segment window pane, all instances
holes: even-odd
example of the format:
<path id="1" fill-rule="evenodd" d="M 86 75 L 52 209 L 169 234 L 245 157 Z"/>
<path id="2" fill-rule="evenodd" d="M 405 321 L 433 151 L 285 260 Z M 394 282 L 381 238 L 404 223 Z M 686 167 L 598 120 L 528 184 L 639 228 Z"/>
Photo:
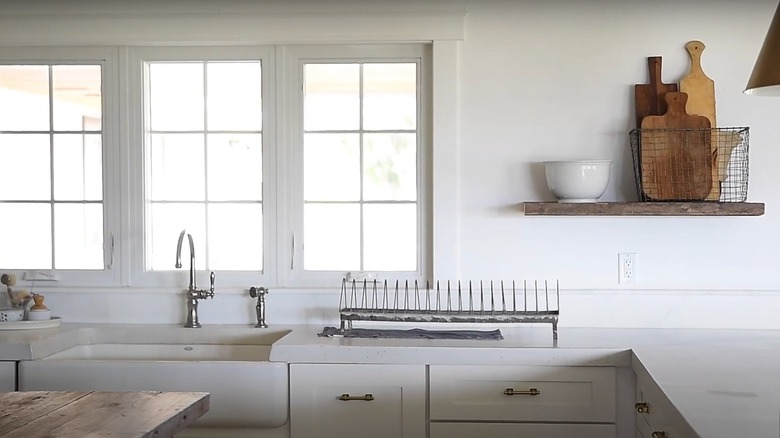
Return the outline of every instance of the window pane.
<path id="1" fill-rule="evenodd" d="M 0 134 L 0 163 L 3 163 L 3 169 L 0 173 L 0 200 L 51 200 L 50 159 L 50 137 L 46 134 Z"/>
<path id="2" fill-rule="evenodd" d="M 55 204 L 54 216 L 55 238 L 55 269 L 104 269 L 103 250 L 103 219 L 102 204 Z"/>
<path id="3" fill-rule="evenodd" d="M 309 201 L 356 201 L 360 199 L 360 153 L 359 136 L 355 134 L 304 134 L 304 200 Z"/>
<path id="4" fill-rule="evenodd" d="M 416 63 L 392 63 L 382 64 L 372 63 L 364 65 L 363 128 L 369 130 L 378 130 L 398 129 L 413 130 L 416 126 Z"/>
<path id="5" fill-rule="evenodd" d="M 360 270 L 360 207 L 356 204 L 305 204 L 304 209 L 304 235 L 305 239 L 304 270 L 340 270 L 347 271 Z"/>
<path id="6" fill-rule="evenodd" d="M 0 131 L 49 131 L 50 126 L 49 119 L 49 66 L 33 66 L 9 65 L 0 67 Z"/>
<path id="7" fill-rule="evenodd" d="M 95 65 L 60 65 L 52 67 L 53 97 L 53 118 L 55 130 L 64 131 L 101 130 L 101 66 Z"/>
<path id="8" fill-rule="evenodd" d="M 415 204 L 402 204 L 398 205 L 364 205 L 364 239 L 365 263 L 364 270 L 373 271 L 413 271 L 417 269 L 417 213 Z"/>
<path id="9" fill-rule="evenodd" d="M 305 82 L 304 89 L 305 96 L 304 105 L 304 129 L 307 131 L 359 129 L 360 125 L 360 99 L 359 95 L 360 83 L 360 64 L 306 64 L 304 71 Z"/>
<path id="10" fill-rule="evenodd" d="M 149 65 L 149 83 L 151 130 L 158 131 L 192 131 L 203 130 L 204 124 L 204 94 L 203 63 L 154 63 Z"/>
<path id="11" fill-rule="evenodd" d="M 55 134 L 54 139 L 54 194 L 55 200 L 102 200 L 102 143 L 100 134 Z"/>
<path id="12" fill-rule="evenodd" d="M 210 204 L 209 209 L 209 260 L 208 269 L 213 270 L 242 270 L 263 271 L 263 227 L 262 204 Z"/>
<path id="13" fill-rule="evenodd" d="M 363 195 L 365 200 L 404 200 L 415 201 L 417 194 L 416 161 L 417 163 L 415 139 L 415 134 L 364 134 L 364 191 Z"/>
<path id="14" fill-rule="evenodd" d="M 205 200 L 204 136 L 200 134 L 152 134 L 152 138 L 150 167 L 151 165 L 151 200 Z"/>
<path id="15" fill-rule="evenodd" d="M 151 247 L 147 249 L 146 254 L 150 258 L 152 270 L 175 270 L 175 260 L 178 236 L 183 229 L 193 236 L 193 240 L 195 244 L 196 264 L 196 269 L 205 269 L 206 254 L 205 249 L 206 240 L 205 225 L 205 204 L 162 204 L 156 203 L 151 205 L 151 214 L 152 220 L 150 224 L 151 234 Z M 187 237 L 185 235 L 182 247 L 182 269 L 189 270 L 189 257 L 190 251 Z"/>
<path id="16" fill-rule="evenodd" d="M 260 62 L 212 62 L 207 64 L 207 74 L 208 130 L 231 130 L 258 131 L 262 130 L 261 67 Z"/>
<path id="17" fill-rule="evenodd" d="M 0 203 L 0 240 L 3 248 L 13 248 L 13 251 L 0 251 L 0 266 L 7 269 L 52 269 L 51 220 L 51 209 L 50 204 L 18 204 Z"/>
<path id="18" fill-rule="evenodd" d="M 245 200 L 258 201 L 262 200 L 263 167 L 262 156 L 262 134 L 208 134 L 208 200 Z"/>

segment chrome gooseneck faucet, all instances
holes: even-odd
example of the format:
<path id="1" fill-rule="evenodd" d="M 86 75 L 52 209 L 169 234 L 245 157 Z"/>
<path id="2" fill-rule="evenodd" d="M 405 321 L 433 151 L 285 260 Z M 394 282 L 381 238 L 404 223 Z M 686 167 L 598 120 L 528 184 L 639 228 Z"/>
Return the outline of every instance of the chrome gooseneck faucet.
<path id="1" fill-rule="evenodd" d="M 195 268 L 195 252 L 193 238 L 185 229 L 181 231 L 178 239 L 175 268 L 182 268 L 181 259 L 181 251 L 185 234 L 187 235 L 189 244 L 190 254 L 189 283 L 187 293 L 187 320 L 184 327 L 189 328 L 201 328 L 198 316 L 198 300 L 214 297 L 215 277 L 213 270 L 210 275 L 210 290 L 197 290 Z"/>

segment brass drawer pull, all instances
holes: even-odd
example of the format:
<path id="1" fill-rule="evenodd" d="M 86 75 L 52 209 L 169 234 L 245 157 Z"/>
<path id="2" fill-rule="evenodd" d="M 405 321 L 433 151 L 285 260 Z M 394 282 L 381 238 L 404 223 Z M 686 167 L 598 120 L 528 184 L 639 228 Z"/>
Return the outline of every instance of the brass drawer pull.
<path id="1" fill-rule="evenodd" d="M 650 408 L 648 404 L 644 402 L 640 402 L 635 404 L 635 408 L 638 413 L 649 414 L 650 412 Z"/>
<path id="2" fill-rule="evenodd" d="M 653 431 L 651 437 L 654 438 L 668 438 L 668 437 L 664 431 Z"/>
<path id="3" fill-rule="evenodd" d="M 528 395 L 535 396 L 540 395 L 540 391 L 536 388 L 530 388 L 529 390 L 525 391 L 516 391 L 512 388 L 507 388 L 504 392 L 504 394 L 509 396 L 516 395 Z"/>
<path id="4" fill-rule="evenodd" d="M 344 401 L 372 401 L 374 400 L 374 396 L 372 394 L 368 393 L 362 396 L 351 396 L 350 394 L 344 393 L 338 397 L 339 400 Z"/>

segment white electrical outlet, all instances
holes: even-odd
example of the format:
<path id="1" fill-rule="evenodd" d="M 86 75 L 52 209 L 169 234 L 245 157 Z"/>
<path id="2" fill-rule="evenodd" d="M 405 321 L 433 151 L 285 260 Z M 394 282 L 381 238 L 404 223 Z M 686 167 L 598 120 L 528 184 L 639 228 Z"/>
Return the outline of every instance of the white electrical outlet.
<path id="1" fill-rule="evenodd" d="M 619 265 L 619 284 L 637 284 L 637 253 L 618 253 Z"/>

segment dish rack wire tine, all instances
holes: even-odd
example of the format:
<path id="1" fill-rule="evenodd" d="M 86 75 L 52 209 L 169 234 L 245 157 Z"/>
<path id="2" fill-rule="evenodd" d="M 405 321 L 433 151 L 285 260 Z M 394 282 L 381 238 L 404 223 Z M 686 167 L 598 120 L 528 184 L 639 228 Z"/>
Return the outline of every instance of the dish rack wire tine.
<path id="1" fill-rule="evenodd" d="M 504 289 L 504 282 L 503 279 L 500 283 L 501 292 L 502 304 L 502 311 L 505 312 L 507 311 L 506 304 L 505 294 Z"/>

